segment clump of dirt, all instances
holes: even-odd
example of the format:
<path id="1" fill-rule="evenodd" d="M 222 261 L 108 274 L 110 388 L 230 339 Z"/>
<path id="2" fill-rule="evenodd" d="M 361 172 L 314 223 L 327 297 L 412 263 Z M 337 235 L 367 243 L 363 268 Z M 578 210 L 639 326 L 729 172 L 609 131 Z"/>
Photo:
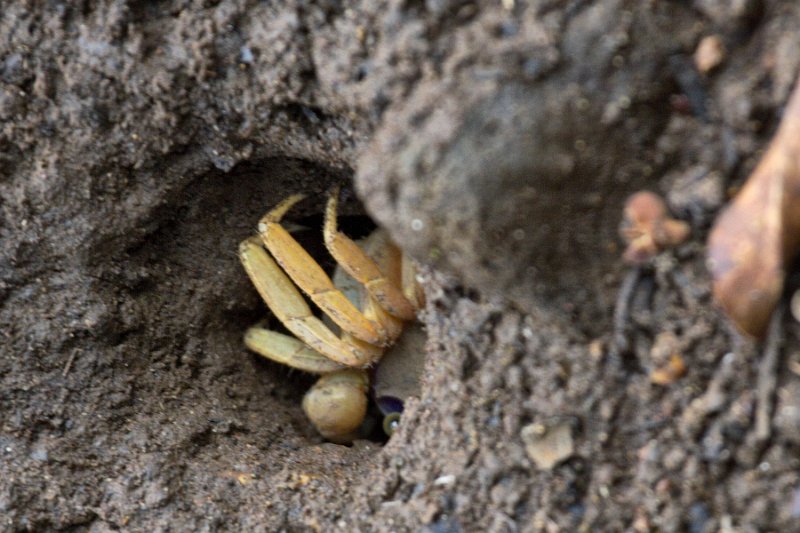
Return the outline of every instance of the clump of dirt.
<path id="1" fill-rule="evenodd" d="M 790 530 L 800 526 L 798 346 L 800 327 L 788 314 L 775 324 L 784 342 L 755 346 L 732 332 L 711 302 L 704 262 L 704 235 L 730 189 L 746 177 L 768 141 L 800 68 L 799 7 L 775 0 L 646 3 L 618 0 L 480 4 L 456 1 L 349 3 L 165 2 L 141 4 L 110 0 L 87 6 L 16 2 L 0 13 L 0 453 L 0 528 L 10 530 L 186 529 L 439 531 L 723 531 Z M 345 184 L 344 214 L 369 214 L 418 260 L 429 301 L 421 317 L 429 336 L 421 397 L 410 401 L 400 429 L 385 446 L 363 440 L 348 448 L 321 441 L 304 417 L 299 402 L 311 379 L 254 357 L 241 345 L 242 332 L 267 312 L 237 262 L 236 247 L 267 209 L 292 192 L 310 195 L 292 214 L 294 221 L 316 220 L 331 185 Z M 641 187 L 661 192 L 675 215 L 692 225 L 692 239 L 639 268 L 623 267 L 616 233 L 626 196 Z M 696 45 L 710 35 L 723 45 L 721 60 L 701 74 L 692 63 Z M 679 358 L 686 370 L 654 383 L 653 374 Z M 539 456 L 542 441 L 559 443 L 550 464 Z"/>

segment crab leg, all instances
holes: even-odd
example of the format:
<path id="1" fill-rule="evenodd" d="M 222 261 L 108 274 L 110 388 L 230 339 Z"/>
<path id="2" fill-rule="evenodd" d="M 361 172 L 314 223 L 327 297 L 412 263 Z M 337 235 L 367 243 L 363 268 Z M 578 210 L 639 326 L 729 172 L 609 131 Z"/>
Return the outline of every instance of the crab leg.
<path id="1" fill-rule="evenodd" d="M 257 236 L 241 242 L 239 250 L 240 259 L 251 280 L 269 308 L 288 330 L 310 347 L 336 362 L 348 366 L 362 367 L 372 363 L 384 351 L 378 347 L 355 338 L 347 339 L 337 337 L 321 320 L 314 316 L 300 293 L 289 278 L 263 248 Z"/>
<path id="2" fill-rule="evenodd" d="M 251 350 L 275 362 L 283 364 L 302 371 L 318 374 L 323 374 L 342 369 L 342 365 L 333 361 L 320 353 L 310 348 L 296 338 L 258 326 L 253 326 L 246 331 L 244 340 L 247 347 Z"/>
<path id="3" fill-rule="evenodd" d="M 378 322 L 386 332 L 388 343 L 393 344 L 403 331 L 404 322 L 390 314 L 370 295 L 358 281 L 354 279 L 341 268 L 337 268 L 332 277 L 333 284 L 342 291 L 352 303 L 358 307 L 369 320 Z M 382 238 L 380 229 L 358 243 L 369 255 L 377 259 L 385 256 L 385 254 L 373 253 L 376 247 L 378 251 L 385 247 L 386 239 Z M 386 270 L 380 262 L 381 270 Z"/>
<path id="4" fill-rule="evenodd" d="M 411 258 L 403 253 L 401 268 L 401 282 L 403 293 L 408 300 L 413 304 L 416 309 L 421 309 L 424 305 L 424 293 L 416 278 L 416 269 Z"/>
<path id="5" fill-rule="evenodd" d="M 370 321 L 354 306 L 340 290 L 336 288 L 330 278 L 316 262 L 280 224 L 281 218 L 293 205 L 302 199 L 303 195 L 293 195 L 283 201 L 261 219 L 258 229 L 264 244 L 280 266 L 297 286 L 344 331 L 363 341 L 376 345 L 385 345 L 387 340 L 386 333 L 378 323 Z"/>
<path id="6" fill-rule="evenodd" d="M 363 285 L 372 297 L 387 311 L 394 316 L 403 320 L 413 320 L 415 316 L 415 309 L 411 302 L 404 296 L 402 291 L 384 275 L 377 263 L 351 239 L 337 229 L 337 217 L 338 189 L 334 189 L 329 198 L 326 209 L 323 233 L 326 246 L 339 265 L 351 276 Z"/>
<path id="7" fill-rule="evenodd" d="M 377 301 L 373 296 L 367 293 L 364 299 L 364 315 L 371 319 L 378 321 L 387 332 L 388 338 L 392 344 L 402 334 L 404 327 L 404 321 L 388 313 Z"/>

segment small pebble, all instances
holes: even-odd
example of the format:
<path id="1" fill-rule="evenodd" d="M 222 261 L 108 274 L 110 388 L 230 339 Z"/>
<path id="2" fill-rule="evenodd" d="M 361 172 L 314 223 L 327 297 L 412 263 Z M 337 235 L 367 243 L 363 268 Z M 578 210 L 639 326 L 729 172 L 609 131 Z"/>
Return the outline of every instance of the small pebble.
<path id="1" fill-rule="evenodd" d="M 433 481 L 434 486 L 447 486 L 452 485 L 455 481 L 455 476 L 451 474 L 449 475 L 445 475 L 441 476 Z"/>
<path id="2" fill-rule="evenodd" d="M 43 461 L 41 462 L 48 461 L 49 455 L 47 450 L 43 448 L 35 448 L 30 455 L 31 459 L 38 461 Z"/>
<path id="3" fill-rule="evenodd" d="M 574 452 L 574 444 L 572 434 L 572 425 L 566 421 L 548 427 L 538 423 L 530 424 L 522 428 L 520 435 L 525 447 L 526 453 L 539 469 L 550 470 L 558 464 L 572 456 Z"/>
<path id="4" fill-rule="evenodd" d="M 725 58 L 726 51 L 721 38 L 717 35 L 711 35 L 703 38 L 700 42 L 694 54 L 694 60 L 695 66 L 700 73 L 706 74 L 720 65 Z"/>

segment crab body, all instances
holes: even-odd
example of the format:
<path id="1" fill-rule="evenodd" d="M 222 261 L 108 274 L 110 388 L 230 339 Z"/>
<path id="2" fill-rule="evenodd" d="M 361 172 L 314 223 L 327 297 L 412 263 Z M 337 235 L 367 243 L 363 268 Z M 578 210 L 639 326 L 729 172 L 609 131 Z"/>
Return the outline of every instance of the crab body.
<path id="1" fill-rule="evenodd" d="M 414 321 L 423 297 L 417 282 L 413 265 L 390 240 L 385 232 L 377 230 L 361 243 L 356 243 L 337 229 L 336 213 L 338 196 L 335 191 L 328 200 L 323 231 L 325 246 L 337 262 L 337 270 L 332 280 L 280 223 L 285 213 L 304 197 L 297 195 L 287 198 L 264 216 L 258 226 L 259 235 L 242 241 L 239 251 L 241 262 L 267 306 L 293 336 L 267 329 L 259 325 L 249 328 L 245 335 L 245 344 L 252 350 L 274 361 L 322 376 L 304 397 L 303 409 L 322 436 L 334 442 L 348 442 L 353 439 L 367 412 L 369 385 L 369 368 L 378 362 L 386 351 L 395 344 L 407 324 Z M 324 314 L 323 320 L 313 314 L 302 293 L 306 294 Z M 398 347 L 417 349 L 419 343 L 399 342 Z"/>

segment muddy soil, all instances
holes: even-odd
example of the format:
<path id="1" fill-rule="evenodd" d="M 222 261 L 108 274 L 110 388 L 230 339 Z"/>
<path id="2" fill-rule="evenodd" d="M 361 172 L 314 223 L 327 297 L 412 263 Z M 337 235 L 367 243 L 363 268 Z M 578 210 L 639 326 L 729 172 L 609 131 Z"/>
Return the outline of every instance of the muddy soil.
<path id="1" fill-rule="evenodd" d="M 769 140 L 800 69 L 800 7 L 795 2 L 768 0 L 470 2 L 466 1 L 210 2 L 107 0 L 93 3 L 3 2 L 0 19 L 0 529 L 6 531 L 545 531 L 800 531 L 800 326 L 788 312 L 777 323 L 782 343 L 756 344 L 740 337 L 712 305 L 704 259 L 707 228 L 731 192 L 745 179 Z M 418 260 L 428 302 L 420 317 L 429 335 L 421 396 L 408 401 L 401 426 L 387 444 L 361 439 L 349 447 L 326 443 L 310 428 L 299 403 L 312 378 L 260 359 L 243 348 L 242 332 L 268 313 L 237 261 L 237 243 L 251 234 L 260 215 L 290 193 L 309 194 L 290 217 L 293 223 L 316 230 L 328 188 L 344 185 L 342 210 L 351 231 L 367 231 L 366 213 Z M 674 214 L 692 225 L 692 239 L 641 268 L 624 266 L 617 231 L 625 197 L 642 187 L 664 194 Z M 700 42 L 711 36 L 725 49 L 714 68 L 700 73 L 693 58 Z M 686 363 L 686 374 L 656 385 L 651 377 L 675 355 Z"/>

